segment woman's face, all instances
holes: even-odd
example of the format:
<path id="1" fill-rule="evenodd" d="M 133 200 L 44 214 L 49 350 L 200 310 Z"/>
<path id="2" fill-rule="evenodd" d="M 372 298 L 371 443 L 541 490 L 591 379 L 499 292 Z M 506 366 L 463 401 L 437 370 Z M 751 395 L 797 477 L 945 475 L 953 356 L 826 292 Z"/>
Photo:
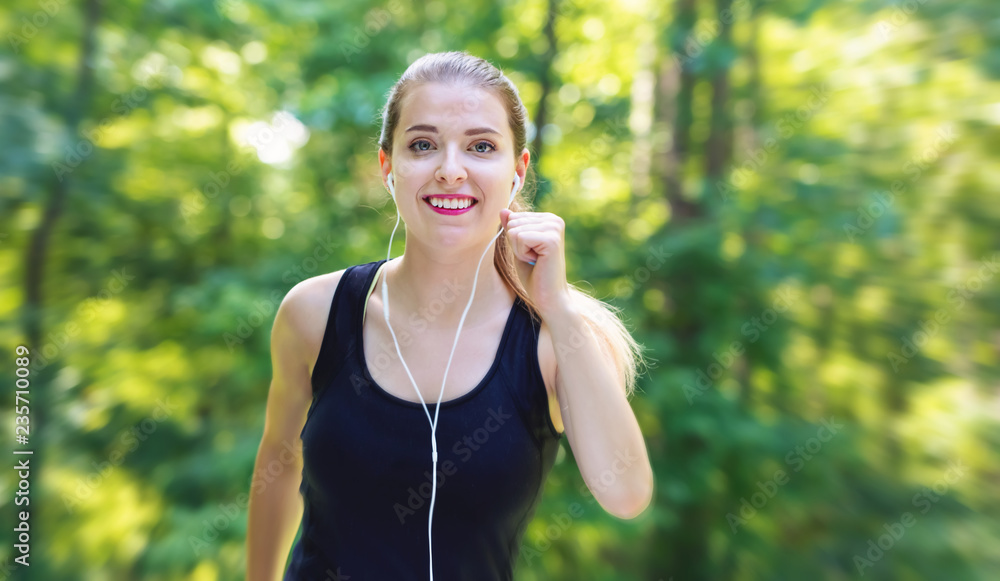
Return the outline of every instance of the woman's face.
<path id="1" fill-rule="evenodd" d="M 526 148 L 515 166 L 513 138 L 505 109 L 498 98 L 483 89 L 434 83 L 420 84 L 410 91 L 403 100 L 391 157 L 387 159 L 380 153 L 384 177 L 391 170 L 394 180 L 395 202 L 408 230 L 433 246 L 444 248 L 462 247 L 492 238 L 497 232 L 501 209 L 508 207 L 516 168 L 522 183 L 528 156 Z M 453 202 L 447 201 L 443 212 L 433 206 L 435 202 L 457 199 L 464 202 L 455 209 L 448 209 Z M 463 204 L 471 204 L 467 209 L 461 209 Z"/>

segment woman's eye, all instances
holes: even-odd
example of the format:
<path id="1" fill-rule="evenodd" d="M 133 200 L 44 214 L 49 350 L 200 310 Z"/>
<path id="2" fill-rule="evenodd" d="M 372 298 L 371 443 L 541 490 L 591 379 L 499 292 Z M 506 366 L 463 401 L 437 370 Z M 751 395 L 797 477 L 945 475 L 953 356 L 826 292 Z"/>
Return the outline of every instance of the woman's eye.
<path id="1" fill-rule="evenodd" d="M 478 153 L 487 153 L 491 151 L 495 151 L 496 147 L 488 141 L 482 141 L 473 145 L 474 150 Z M 413 142 L 409 147 L 411 150 L 418 151 L 427 151 L 432 148 L 432 144 L 426 140 L 422 139 Z"/>

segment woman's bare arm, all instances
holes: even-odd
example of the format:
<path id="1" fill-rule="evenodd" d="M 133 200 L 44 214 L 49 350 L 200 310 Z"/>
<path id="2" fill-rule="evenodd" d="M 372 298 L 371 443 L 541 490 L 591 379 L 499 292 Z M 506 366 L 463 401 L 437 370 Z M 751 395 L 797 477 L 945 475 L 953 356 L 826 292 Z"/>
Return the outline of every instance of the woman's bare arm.
<path id="1" fill-rule="evenodd" d="M 343 271 L 304 280 L 290 290 L 279 306 L 271 332 L 271 353 L 273 372 L 266 405 L 265 427 L 255 462 L 248 512 L 247 553 L 247 581 L 276 581 L 281 579 L 287 556 L 301 521 L 303 501 L 299 493 L 302 471 L 302 444 L 300 435 L 312 397 L 311 372 L 319 351 L 329 314 L 330 302 Z"/>

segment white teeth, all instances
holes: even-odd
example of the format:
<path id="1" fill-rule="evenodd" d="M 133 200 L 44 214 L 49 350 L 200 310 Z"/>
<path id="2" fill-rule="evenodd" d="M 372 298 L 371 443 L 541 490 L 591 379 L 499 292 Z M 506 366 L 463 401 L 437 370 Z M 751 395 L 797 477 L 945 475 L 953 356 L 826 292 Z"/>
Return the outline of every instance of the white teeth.
<path id="1" fill-rule="evenodd" d="M 433 206 L 448 209 L 463 209 L 468 207 L 472 204 L 473 200 L 469 198 L 457 199 L 444 199 L 432 197 L 429 200 Z"/>

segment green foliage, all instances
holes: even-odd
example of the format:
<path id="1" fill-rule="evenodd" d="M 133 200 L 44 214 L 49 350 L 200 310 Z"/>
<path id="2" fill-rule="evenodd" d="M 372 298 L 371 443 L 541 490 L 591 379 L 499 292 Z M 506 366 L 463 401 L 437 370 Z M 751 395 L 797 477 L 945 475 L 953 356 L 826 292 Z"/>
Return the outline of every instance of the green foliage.
<path id="1" fill-rule="evenodd" d="M 632 401 L 655 471 L 656 493 L 652 506 L 635 520 L 618 520 L 592 501 L 566 441 L 521 548 L 518 580 L 985 579 L 1000 567 L 998 364 L 1000 357 L 1000 208 L 996 195 L 1000 141 L 1000 6 L 994 0 L 832 2 L 827 0 L 627 2 L 555 1 L 553 47 L 544 36 L 550 3 L 388 2 L 381 4 L 259 1 L 45 2 L 13 0 L 0 7 L 4 46 L 0 55 L 0 341 L 9 354 L 40 332 L 32 403 L 38 473 L 32 480 L 32 564 L 14 579 L 237 580 L 245 571 L 246 509 L 232 507 L 249 488 L 270 380 L 269 332 L 279 300 L 301 279 L 381 258 L 395 215 L 379 181 L 376 146 L 385 94 L 410 61 L 427 52 L 461 49 L 489 59 L 515 80 L 531 116 L 547 104 L 541 158 L 532 160 L 541 185 L 537 209 L 565 218 L 569 281 L 587 281 L 595 296 L 623 308 L 630 328 L 656 362 Z M 15 474 L 0 470 L 0 515 L 15 523 Z M 31 300 L 32 260 L 40 266 L 41 309 L 36 320 Z M 13 535 L 4 534 L 0 563 L 14 559 Z M 262 123 L 271 123 L 277 138 L 260 141 Z"/>

